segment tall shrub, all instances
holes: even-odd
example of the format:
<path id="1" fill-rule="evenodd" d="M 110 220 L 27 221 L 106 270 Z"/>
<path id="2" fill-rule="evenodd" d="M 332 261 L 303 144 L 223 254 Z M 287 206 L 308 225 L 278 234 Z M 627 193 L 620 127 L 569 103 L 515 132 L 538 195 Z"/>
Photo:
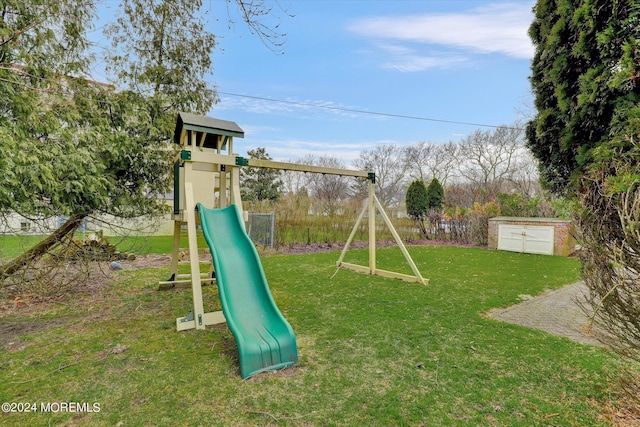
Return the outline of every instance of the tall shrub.
<path id="1" fill-rule="evenodd" d="M 531 78 L 537 112 L 527 129 L 528 144 L 540 162 L 541 176 L 555 193 L 572 195 L 581 201 L 582 207 L 579 223 L 582 245 L 583 276 L 590 290 L 592 304 L 600 314 L 609 332 L 618 338 L 620 344 L 631 350 L 625 353 L 640 359 L 640 290 L 638 286 L 640 235 L 636 232 L 640 200 L 637 189 L 640 183 L 640 63 L 640 8 L 635 0 L 597 0 L 576 2 L 569 0 L 539 0 L 535 7 L 535 19 L 530 28 L 530 35 L 536 48 Z"/>
<path id="2" fill-rule="evenodd" d="M 427 190 L 423 181 L 419 180 L 415 180 L 410 185 L 406 194 L 406 207 L 408 216 L 414 220 L 419 227 L 423 236 L 427 237 L 427 231 L 425 225 L 425 220 L 427 216 L 429 206 L 429 202 Z"/>
<path id="3" fill-rule="evenodd" d="M 427 192 L 427 201 L 428 209 L 432 209 L 441 210 L 444 202 L 445 192 L 443 187 L 437 178 L 433 178 L 426 190 Z"/>

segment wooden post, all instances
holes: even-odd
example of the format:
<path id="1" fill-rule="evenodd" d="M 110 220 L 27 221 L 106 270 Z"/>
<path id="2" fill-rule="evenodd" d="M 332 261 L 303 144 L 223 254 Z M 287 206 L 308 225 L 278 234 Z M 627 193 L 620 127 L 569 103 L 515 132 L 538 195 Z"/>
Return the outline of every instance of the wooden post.
<path id="1" fill-rule="evenodd" d="M 400 248 L 406 260 L 409 264 L 412 269 L 413 273 L 420 283 L 424 284 L 428 284 L 428 281 L 425 281 L 421 275 L 415 263 L 410 255 L 408 251 L 394 227 L 386 213 L 383 207 L 375 195 L 374 196 L 375 203 L 381 215 L 387 226 L 391 232 L 396 242 Z"/>
<path id="2" fill-rule="evenodd" d="M 422 277 L 408 251 L 381 204 L 375 195 L 374 188 L 374 184 L 371 184 L 369 198 L 365 203 L 361 212 L 336 264 L 338 267 L 342 267 L 362 273 L 379 276 L 399 279 L 411 282 L 416 282 L 427 285 L 429 284 L 429 280 Z M 376 265 L 375 216 L 378 210 L 382 218 L 389 229 L 411 268 L 415 276 L 378 269 Z M 343 262 L 346 253 L 364 216 L 367 211 L 369 212 L 369 267 Z"/>
<path id="3" fill-rule="evenodd" d="M 235 166 L 231 166 L 230 179 L 230 197 L 231 203 L 236 205 L 238 209 L 239 214 L 242 219 L 241 223 L 243 228 L 245 228 L 245 222 L 246 220 L 242 204 L 240 189 L 240 174 L 239 167 Z"/>
<path id="4" fill-rule="evenodd" d="M 219 203 L 218 207 L 223 208 L 227 207 L 228 203 L 227 194 L 227 172 L 221 169 L 226 169 L 226 165 L 219 165 L 220 171 L 218 172 L 219 178 Z"/>
<path id="5" fill-rule="evenodd" d="M 363 209 L 359 215 L 355 224 L 346 243 L 336 264 L 338 267 L 342 265 L 343 260 L 354 238 L 358 228 L 361 223 L 365 213 L 367 212 L 369 208 L 368 203 L 368 199 L 363 205 Z"/>
<path id="6" fill-rule="evenodd" d="M 173 244 L 172 255 L 171 274 L 173 279 L 177 278 L 178 268 L 178 263 L 180 239 L 181 227 L 182 222 L 174 219 L 174 227 Z"/>
<path id="7" fill-rule="evenodd" d="M 375 275 L 376 271 L 376 233 L 375 235 L 376 222 L 375 187 L 375 185 L 372 181 L 369 186 L 369 255 L 369 268 L 370 274 Z"/>
<path id="8" fill-rule="evenodd" d="M 196 228 L 195 207 L 192 183 L 185 180 L 185 208 L 188 232 L 189 250 L 191 273 L 191 278 L 193 297 L 193 313 L 196 329 L 205 329 L 203 301 L 197 241 Z"/>

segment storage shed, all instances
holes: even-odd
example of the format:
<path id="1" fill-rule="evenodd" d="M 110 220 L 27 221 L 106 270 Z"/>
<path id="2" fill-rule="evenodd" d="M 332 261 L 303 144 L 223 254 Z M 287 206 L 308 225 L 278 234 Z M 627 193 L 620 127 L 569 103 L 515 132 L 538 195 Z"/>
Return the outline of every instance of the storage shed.
<path id="1" fill-rule="evenodd" d="M 488 242 L 488 248 L 526 253 L 566 256 L 573 254 L 576 244 L 571 221 L 551 218 L 498 217 L 489 219 Z"/>

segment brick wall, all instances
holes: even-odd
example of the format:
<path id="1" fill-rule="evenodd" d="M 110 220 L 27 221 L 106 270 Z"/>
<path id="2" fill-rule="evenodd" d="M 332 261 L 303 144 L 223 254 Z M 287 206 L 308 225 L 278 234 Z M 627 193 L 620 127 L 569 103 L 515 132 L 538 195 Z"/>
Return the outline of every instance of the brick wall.
<path id="1" fill-rule="evenodd" d="M 496 250 L 498 246 L 498 232 L 500 224 L 520 225 L 525 226 L 529 225 L 534 226 L 554 226 L 554 256 L 569 256 L 574 253 L 576 242 L 574 236 L 574 227 L 570 220 L 564 220 L 549 218 L 532 218 L 510 217 L 497 217 L 489 219 L 488 242 L 488 248 Z"/>

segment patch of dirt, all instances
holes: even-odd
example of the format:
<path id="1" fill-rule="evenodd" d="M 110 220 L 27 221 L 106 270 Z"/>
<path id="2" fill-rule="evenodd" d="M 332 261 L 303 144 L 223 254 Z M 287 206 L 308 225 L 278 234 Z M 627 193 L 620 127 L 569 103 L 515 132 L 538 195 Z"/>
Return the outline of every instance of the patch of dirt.
<path id="1" fill-rule="evenodd" d="M 123 270 L 136 270 L 146 268 L 150 268 L 167 267 L 171 266 L 172 259 L 171 255 L 161 254 L 149 254 L 151 255 L 137 256 L 135 260 L 131 261 L 127 260 L 120 262 L 122 266 Z M 206 256 L 200 256 L 201 260 L 205 260 Z"/>
<path id="2" fill-rule="evenodd" d="M 307 368 L 303 366 L 293 365 L 281 369 L 275 370 L 268 370 L 252 376 L 248 378 L 244 379 L 244 381 L 249 382 L 253 382 L 258 383 L 262 382 L 267 379 L 275 377 L 280 378 L 284 378 L 295 377 L 298 372 L 303 372 L 307 370 Z"/>
<path id="3" fill-rule="evenodd" d="M 0 318 L 14 314 L 18 311 L 24 314 L 43 311 L 32 308 L 44 305 L 60 303 L 67 300 L 71 297 L 76 298 L 86 295 L 93 295 L 111 286 L 117 273 L 111 270 L 108 263 L 91 261 L 84 263 L 65 263 L 58 266 L 56 270 L 45 273 L 42 277 L 35 277 L 35 281 L 29 282 L 28 272 L 23 275 L 15 275 L 16 284 L 5 283 L 4 287 L 0 288 Z"/>
<path id="4" fill-rule="evenodd" d="M 613 426 L 616 427 L 636 427 L 640 426 L 640 406 L 637 401 L 635 401 L 627 396 L 621 398 L 614 404 L 604 404 L 604 405 L 594 401 L 593 404 L 600 409 L 602 418 Z"/>
<path id="5" fill-rule="evenodd" d="M 24 321 L 22 320 L 10 320 L 0 321 L 0 349 L 5 349 L 9 351 L 17 351 L 21 349 L 20 343 L 18 342 L 20 337 L 26 334 L 47 329 L 66 323 L 68 319 L 60 318 L 53 318 L 51 319 L 32 319 Z"/>

